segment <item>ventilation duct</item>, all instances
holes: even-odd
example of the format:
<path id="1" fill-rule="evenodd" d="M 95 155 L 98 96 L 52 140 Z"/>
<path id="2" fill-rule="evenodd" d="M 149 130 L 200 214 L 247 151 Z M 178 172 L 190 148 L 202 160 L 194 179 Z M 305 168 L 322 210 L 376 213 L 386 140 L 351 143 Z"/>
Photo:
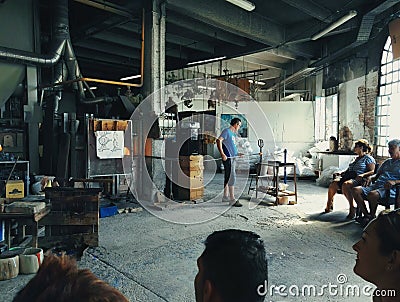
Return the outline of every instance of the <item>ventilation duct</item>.
<path id="1" fill-rule="evenodd" d="M 70 38 L 69 30 L 68 11 L 68 0 L 55 0 L 53 3 L 53 37 L 50 49 L 52 50 L 47 54 L 38 54 L 22 50 L 0 47 L 0 60 L 15 64 L 33 65 L 38 66 L 50 67 L 56 65 L 55 68 L 53 83 L 57 83 L 82 78 L 82 76 L 75 56 Z M 112 101 L 112 99 L 108 97 L 102 97 L 86 99 L 85 96 L 82 82 L 74 83 L 75 87 L 79 92 L 79 100 L 83 103 L 93 104 L 103 102 Z M 59 59 L 64 58 L 64 63 Z"/>
<path id="2" fill-rule="evenodd" d="M 32 27 L 32 1 L 26 0 L 16 0 L 12 1 L 7 1 L 4 3 L 0 3 L 0 28 L 4 29 L 9 28 L 12 23 L 12 31 L 2 30 L 0 32 L 0 45 L 10 47 L 7 49 L 18 48 L 27 51 L 33 50 Z M 1 72 L 0 81 L 0 107 L 2 107 L 4 102 L 13 94 L 18 84 L 21 83 L 25 76 L 25 66 L 0 62 L 0 68 Z M 20 34 L 15 35 L 15 31 Z"/>
<path id="3" fill-rule="evenodd" d="M 400 2 L 400 1 L 396 0 L 386 0 L 375 8 L 363 16 L 358 33 L 357 38 L 354 42 L 334 53 L 322 59 L 315 62 L 310 66 L 314 67 L 321 66 L 330 63 L 335 59 L 353 49 L 367 42 L 370 36 L 374 22 L 376 16 L 385 11 L 394 5 Z"/>

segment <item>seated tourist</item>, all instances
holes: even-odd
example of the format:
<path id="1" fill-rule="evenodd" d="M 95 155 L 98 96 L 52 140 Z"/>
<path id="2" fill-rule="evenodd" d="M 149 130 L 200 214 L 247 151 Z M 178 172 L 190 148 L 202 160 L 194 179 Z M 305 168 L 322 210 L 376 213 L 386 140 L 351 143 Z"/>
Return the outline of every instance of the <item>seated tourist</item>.
<path id="1" fill-rule="evenodd" d="M 333 199 L 338 190 L 341 189 L 343 194 L 349 202 L 349 213 L 347 217 L 349 219 L 354 219 L 356 211 L 353 202 L 352 188 L 361 185 L 365 178 L 373 174 L 374 172 L 376 162 L 374 158 L 369 154 L 371 150 L 368 141 L 364 139 L 361 139 L 355 142 L 354 152 L 358 155 L 349 165 L 348 169 L 340 174 L 341 178 L 333 180 L 329 186 L 327 204 L 325 210 L 326 213 L 333 211 Z"/>
<path id="2" fill-rule="evenodd" d="M 367 281 L 372 283 L 377 286 L 373 295 L 373 301 L 377 302 L 379 301 L 383 302 L 400 301 L 400 210 L 390 211 L 387 210 L 380 213 L 377 218 L 372 220 L 367 226 L 364 231 L 361 238 L 357 243 L 353 245 L 353 249 L 357 252 L 357 256 L 355 265 L 353 269 L 355 273 Z"/>
<path id="3" fill-rule="evenodd" d="M 395 190 L 393 186 L 397 183 L 400 183 L 400 139 L 393 139 L 388 144 L 390 158 L 384 161 L 373 178 L 374 182 L 366 187 L 361 187 L 361 186 L 353 188 L 353 195 L 358 207 L 360 207 L 361 212 L 364 216 L 358 221 L 365 226 L 375 215 L 379 201 L 386 197 L 386 190 L 390 190 L 389 204 L 394 204 Z M 369 204 L 369 212 L 364 201 L 367 200 Z"/>
<path id="4" fill-rule="evenodd" d="M 82 302 L 128 302 L 129 300 L 116 289 L 99 279 L 88 269 L 78 269 L 76 262 L 72 259 L 65 255 L 58 257 L 54 255 L 46 255 L 42 264 L 39 269 L 38 273 L 31 279 L 25 287 L 18 292 L 13 301 L 14 302 Z"/>
<path id="5" fill-rule="evenodd" d="M 267 262 L 265 248 L 262 239 L 257 234 L 248 231 L 229 229 L 230 230 L 217 231 L 208 236 L 205 242 L 205 249 L 197 261 L 198 268 L 198 272 L 195 278 L 195 290 L 196 302 L 259 302 L 264 301 L 268 278 Z"/>

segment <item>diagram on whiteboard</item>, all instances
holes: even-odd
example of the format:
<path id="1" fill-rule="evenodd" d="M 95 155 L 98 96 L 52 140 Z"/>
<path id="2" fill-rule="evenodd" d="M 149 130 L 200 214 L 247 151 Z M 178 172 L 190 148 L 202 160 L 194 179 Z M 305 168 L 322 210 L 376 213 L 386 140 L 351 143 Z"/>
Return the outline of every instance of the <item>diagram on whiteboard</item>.
<path id="1" fill-rule="evenodd" d="M 96 152 L 97 156 L 101 159 L 119 158 L 123 158 L 124 142 L 124 131 L 95 131 L 96 139 Z"/>

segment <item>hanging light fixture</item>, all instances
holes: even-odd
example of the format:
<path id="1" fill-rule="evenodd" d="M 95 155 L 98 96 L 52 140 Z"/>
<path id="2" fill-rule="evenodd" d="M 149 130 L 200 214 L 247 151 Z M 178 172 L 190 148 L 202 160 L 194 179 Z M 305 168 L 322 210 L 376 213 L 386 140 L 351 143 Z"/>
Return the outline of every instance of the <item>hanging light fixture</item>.
<path id="1" fill-rule="evenodd" d="M 357 15 L 357 11 L 352 10 L 347 14 L 342 17 L 328 26 L 328 27 L 321 31 L 315 34 L 311 37 L 311 40 L 316 40 L 320 38 L 343 24 Z"/>
<path id="2" fill-rule="evenodd" d="M 249 1 L 245 0 L 226 0 L 226 1 L 231 3 L 245 10 L 250 11 L 254 10 L 255 8 L 255 4 Z"/>

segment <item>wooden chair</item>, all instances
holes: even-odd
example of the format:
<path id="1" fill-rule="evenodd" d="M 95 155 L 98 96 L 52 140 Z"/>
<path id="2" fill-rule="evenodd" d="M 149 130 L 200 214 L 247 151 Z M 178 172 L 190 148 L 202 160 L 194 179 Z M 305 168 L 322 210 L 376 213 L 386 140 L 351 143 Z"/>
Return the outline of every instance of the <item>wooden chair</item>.
<path id="1" fill-rule="evenodd" d="M 380 165 L 377 163 L 375 164 L 374 175 L 376 174 L 378 170 Z M 340 187 L 337 191 L 337 194 L 342 194 L 344 193 L 342 191 Z M 334 180 L 336 176 L 337 178 L 337 173 L 335 173 L 333 174 L 333 178 Z M 362 185 L 362 186 L 366 186 L 367 184 L 366 180 Z"/>
<path id="2" fill-rule="evenodd" d="M 394 208 L 395 209 L 400 208 L 400 183 L 394 186 L 395 188 L 395 194 L 394 201 L 391 197 L 390 199 L 390 189 L 386 190 L 385 196 L 378 201 L 378 205 L 380 205 L 384 206 L 386 210 L 389 210 L 393 204 Z M 356 213 L 356 217 L 360 217 L 362 216 L 361 211 L 357 206 Z"/>
<path id="3" fill-rule="evenodd" d="M 390 209 L 391 205 L 394 205 L 394 209 L 400 208 L 400 184 L 395 184 L 397 185 L 394 185 L 396 193 L 395 192 L 394 203 L 392 201 L 390 197 L 390 190 L 386 190 L 386 194 L 384 198 L 380 199 L 378 203 L 380 205 L 385 206 L 385 209 Z"/>

